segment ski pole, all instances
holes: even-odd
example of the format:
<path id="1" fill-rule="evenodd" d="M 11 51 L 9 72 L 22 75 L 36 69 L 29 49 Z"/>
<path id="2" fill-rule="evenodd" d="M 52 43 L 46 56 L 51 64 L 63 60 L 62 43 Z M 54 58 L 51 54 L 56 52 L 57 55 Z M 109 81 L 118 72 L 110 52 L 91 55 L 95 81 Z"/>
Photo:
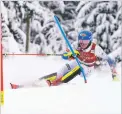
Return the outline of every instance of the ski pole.
<path id="1" fill-rule="evenodd" d="M 62 34 L 62 35 L 70 49 L 70 50 L 72 53 L 76 61 L 79 66 L 84 78 L 84 82 L 87 83 L 87 82 L 84 70 L 81 65 L 80 62 L 77 57 L 75 53 L 74 52 L 73 48 L 72 48 L 70 43 L 67 38 L 65 32 L 63 30 L 63 28 L 62 28 L 58 19 L 57 16 L 54 16 L 57 26 L 58 24 L 59 29 Z"/>

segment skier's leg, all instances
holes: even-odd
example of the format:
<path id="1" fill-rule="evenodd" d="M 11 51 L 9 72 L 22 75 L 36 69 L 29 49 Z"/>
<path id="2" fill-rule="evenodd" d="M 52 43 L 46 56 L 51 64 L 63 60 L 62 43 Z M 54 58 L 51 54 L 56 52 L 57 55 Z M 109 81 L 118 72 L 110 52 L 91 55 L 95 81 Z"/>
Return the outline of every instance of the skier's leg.
<path id="1" fill-rule="evenodd" d="M 45 80 L 47 84 L 48 81 L 48 84 L 49 86 L 54 85 L 52 86 L 57 85 L 58 85 L 62 83 L 65 83 L 69 81 L 75 77 L 76 75 L 80 73 L 80 69 L 79 66 L 78 66 L 76 61 L 74 60 L 73 60 L 68 63 L 64 65 L 55 73 L 50 74 L 41 78 L 38 78 L 40 79 L 36 81 L 34 85 L 39 86 L 43 86 L 44 85 L 45 87 L 45 82 L 44 84 Z M 43 78 L 43 81 L 42 80 Z"/>
<path id="2" fill-rule="evenodd" d="M 12 89 L 25 88 L 38 87 L 43 87 L 50 86 L 51 85 L 49 81 L 44 79 L 39 80 L 41 79 L 36 80 L 31 82 L 30 82 L 20 85 L 10 83 Z"/>
<path id="3" fill-rule="evenodd" d="M 38 79 L 37 80 L 26 83 L 25 83 L 21 85 L 14 84 L 10 83 L 10 85 L 12 89 L 22 88 L 25 87 L 23 88 L 28 87 L 26 88 L 31 87 L 39 87 L 46 86 L 50 86 L 52 81 L 56 80 L 57 73 L 55 72 L 56 73 L 52 73 L 48 75 L 41 77 Z"/>
<path id="4" fill-rule="evenodd" d="M 21 85 L 13 86 L 14 90 L 17 86 L 17 88 L 28 87 L 41 87 L 46 86 L 57 85 L 63 82 L 64 83 L 65 83 L 69 81 L 75 77 L 76 75 L 80 73 L 80 69 L 76 61 L 74 60 L 71 61 L 63 66 L 64 67 L 61 67 L 57 73 L 53 73 L 46 76 L 42 77 L 35 81 L 31 82 Z"/>
<path id="5" fill-rule="evenodd" d="M 60 69 L 59 70 L 57 73 L 57 78 L 59 78 L 63 76 L 69 72 L 77 66 L 78 66 L 77 62 L 74 60 L 70 61 L 70 62 L 66 64 Z"/>
<path id="6" fill-rule="evenodd" d="M 57 76 L 57 72 L 53 73 L 47 75 L 40 78 L 39 77 L 40 80 L 45 79 L 45 80 L 54 81 L 55 80 Z"/>
<path id="7" fill-rule="evenodd" d="M 57 76 L 55 81 L 53 81 L 53 85 L 57 85 L 63 82 L 64 83 L 68 82 L 69 81 L 75 77 L 76 75 L 80 73 L 80 67 L 78 66 L 76 61 L 74 60 L 70 61 L 70 62 L 66 64 L 60 69 L 59 70 L 57 73 Z"/>

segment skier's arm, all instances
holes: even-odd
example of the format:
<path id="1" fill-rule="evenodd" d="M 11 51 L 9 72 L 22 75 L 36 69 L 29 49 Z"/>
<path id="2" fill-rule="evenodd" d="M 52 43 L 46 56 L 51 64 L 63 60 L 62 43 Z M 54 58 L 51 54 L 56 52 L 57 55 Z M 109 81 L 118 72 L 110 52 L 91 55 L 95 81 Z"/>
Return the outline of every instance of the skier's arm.
<path id="1" fill-rule="evenodd" d="M 65 53 L 63 53 L 62 58 L 66 60 L 70 60 L 74 59 L 73 55 L 69 48 L 67 48 Z M 76 55 L 76 56 L 80 55 L 79 51 L 77 50 L 78 48 L 78 41 L 76 41 L 72 43 L 72 47 L 74 51 L 74 52 Z"/>
<path id="2" fill-rule="evenodd" d="M 101 47 L 97 45 L 95 51 L 96 56 L 100 59 L 104 61 L 107 61 L 111 69 L 112 75 L 112 77 L 116 76 L 116 68 L 115 70 L 116 64 L 114 59 L 113 59 L 105 53 Z"/>

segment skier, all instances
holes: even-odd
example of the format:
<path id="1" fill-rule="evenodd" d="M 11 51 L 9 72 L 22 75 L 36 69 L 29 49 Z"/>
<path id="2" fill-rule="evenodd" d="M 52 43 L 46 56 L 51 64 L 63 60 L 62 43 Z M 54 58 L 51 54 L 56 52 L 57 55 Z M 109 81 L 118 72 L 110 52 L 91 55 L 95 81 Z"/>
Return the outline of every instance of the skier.
<path id="1" fill-rule="evenodd" d="M 116 69 L 115 70 L 116 65 L 113 59 L 108 56 L 107 55 L 102 49 L 101 47 L 96 44 L 93 40 L 92 33 L 90 31 L 84 30 L 78 34 L 78 46 L 76 50 L 74 50 L 74 51 L 80 62 L 82 67 L 83 67 L 87 78 L 92 72 L 91 72 L 95 67 L 96 63 L 99 61 L 107 61 L 111 69 L 112 74 L 112 78 L 114 81 L 118 80 L 117 76 Z M 60 85 L 60 84 L 69 82 L 71 80 L 81 73 L 80 68 L 77 63 L 73 56 L 72 52 L 68 51 L 70 52 L 65 52 L 62 56 L 63 59 L 67 60 L 71 60 L 62 67 L 56 72 L 43 77 L 31 83 L 23 85 L 19 85 L 11 84 L 11 87 L 14 89 L 22 87 L 35 86 L 39 87 L 46 86 L 55 86 Z"/>

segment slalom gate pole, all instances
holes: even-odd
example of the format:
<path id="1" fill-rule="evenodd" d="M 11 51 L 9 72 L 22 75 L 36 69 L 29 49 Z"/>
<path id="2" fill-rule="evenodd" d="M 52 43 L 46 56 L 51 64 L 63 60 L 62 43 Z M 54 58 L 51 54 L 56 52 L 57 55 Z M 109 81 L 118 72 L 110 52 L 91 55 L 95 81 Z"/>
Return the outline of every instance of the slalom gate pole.
<path id="1" fill-rule="evenodd" d="M 3 58 L 2 51 L 3 51 L 2 48 L 3 50 L 2 45 L 2 31 L 1 27 L 2 29 L 1 17 L 0 15 L 0 104 L 1 106 L 4 105 L 4 83 L 3 70 Z"/>
<path id="2" fill-rule="evenodd" d="M 71 46 L 70 42 L 69 42 L 63 29 L 60 24 L 59 20 L 58 20 L 57 16 L 54 16 L 54 18 L 56 22 L 56 23 L 58 26 L 60 31 L 63 36 L 63 37 L 65 40 L 70 49 L 70 50 L 72 53 L 76 61 L 79 66 L 84 78 L 84 82 L 87 83 L 87 82 L 84 70 L 81 65 L 80 62 L 77 57 L 75 53 L 74 52 L 73 48 Z"/>

